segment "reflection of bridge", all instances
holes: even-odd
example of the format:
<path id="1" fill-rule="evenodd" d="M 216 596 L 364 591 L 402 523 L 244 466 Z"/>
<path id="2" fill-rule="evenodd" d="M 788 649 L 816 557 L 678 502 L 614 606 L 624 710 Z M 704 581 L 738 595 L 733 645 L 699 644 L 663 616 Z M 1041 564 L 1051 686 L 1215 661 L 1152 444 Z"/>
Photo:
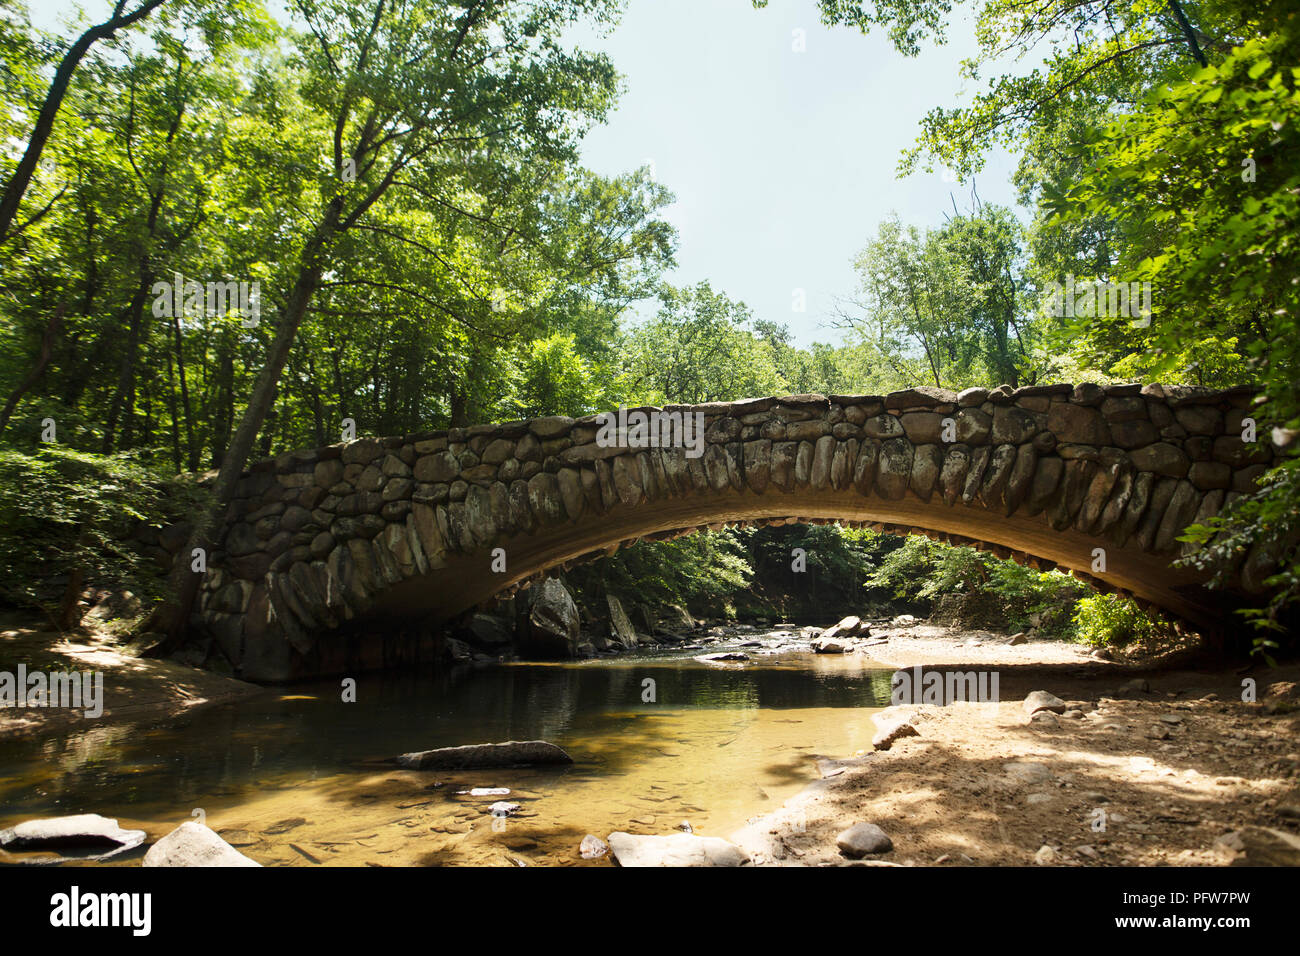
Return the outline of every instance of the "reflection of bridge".
<path id="1" fill-rule="evenodd" d="M 705 415 L 704 454 L 597 441 L 598 420 L 555 417 L 335 445 L 257 463 L 241 480 L 221 548 L 212 555 L 195 619 L 246 678 L 272 680 L 378 665 L 402 653 L 396 639 L 350 626 L 446 619 L 566 562 L 611 553 L 622 544 L 738 522 L 762 524 L 838 520 L 930 535 L 1025 561 L 1072 569 L 1104 589 L 1120 589 L 1198 625 L 1211 626 L 1223 619 L 1225 596 L 1206 593 L 1193 572 L 1172 569 L 1181 531 L 1247 490 L 1276 454 L 1263 427 L 1258 442 L 1246 442 L 1251 391 L 1152 386 L 1053 385 L 953 393 L 925 387 L 880 396 L 792 396 L 676 408 Z M 1255 552 L 1244 556 L 1234 586 L 1257 592 L 1272 558 Z"/>

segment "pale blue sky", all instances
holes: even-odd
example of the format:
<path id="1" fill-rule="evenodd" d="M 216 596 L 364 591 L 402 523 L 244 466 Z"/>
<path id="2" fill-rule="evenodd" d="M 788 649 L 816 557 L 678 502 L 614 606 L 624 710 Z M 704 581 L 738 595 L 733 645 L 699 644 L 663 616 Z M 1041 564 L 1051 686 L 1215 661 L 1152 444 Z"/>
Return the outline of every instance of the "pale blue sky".
<path id="1" fill-rule="evenodd" d="M 838 339 L 838 332 L 824 327 L 837 301 L 852 293 L 857 283 L 850 261 L 891 212 L 916 225 L 939 225 L 952 210 L 952 195 L 962 209 L 969 205 L 969 186 L 944 181 L 941 170 L 896 179 L 899 154 L 915 140 L 920 120 L 931 107 L 958 103 L 960 59 L 975 52 L 970 25 L 956 27 L 948 46 L 928 48 L 912 60 L 894 51 L 886 36 L 821 26 L 814 0 L 773 0 L 767 9 L 754 10 L 749 0 L 632 0 L 620 27 L 601 44 L 625 77 L 627 89 L 609 124 L 591 133 L 585 147 L 586 163 L 599 172 L 612 174 L 653 160 L 656 178 L 678 196 L 667 217 L 679 230 L 678 270 L 669 279 L 679 285 L 709 279 L 714 287 L 746 302 L 758 317 L 788 324 L 799 344 Z M 980 199 L 1013 205 L 1012 158 L 1000 152 L 975 179 Z M 794 289 L 806 290 L 807 312 L 793 312 Z M 792 37 L 795 29 L 805 30 L 806 52 L 793 52 Z"/>
<path id="2" fill-rule="evenodd" d="M 585 163 L 600 173 L 615 174 L 652 162 L 656 178 L 678 197 L 666 216 L 679 230 L 678 268 L 668 279 L 678 285 L 709 279 L 715 288 L 747 303 L 757 316 L 789 325 L 798 344 L 837 340 L 838 333 L 826 327 L 837 301 L 853 293 L 856 281 L 850 261 L 892 211 L 916 225 L 939 225 L 955 200 L 964 209 L 969 203 L 969 186 L 945 181 L 940 170 L 897 180 L 895 172 L 901 152 L 914 141 L 920 120 L 931 107 L 966 101 L 958 63 L 974 51 L 971 25 L 958 22 L 947 46 L 928 48 L 911 60 L 896 52 L 882 33 L 865 36 L 850 28 L 821 26 L 814 0 L 773 0 L 767 9 L 755 10 L 749 0 L 630 0 L 623 22 L 606 38 L 580 33 L 582 45 L 606 50 L 625 79 L 626 90 L 608 125 L 592 132 L 584 146 Z M 996 152 L 975 182 L 982 200 L 1013 205 L 1010 156 Z M 74 6 L 71 0 L 33 0 L 33 21 L 48 28 Z M 796 288 L 805 292 L 806 312 L 793 311 Z M 794 51 L 795 29 L 804 31 L 804 52 Z M 85 5 L 98 14 L 107 4 L 93 0 Z"/>

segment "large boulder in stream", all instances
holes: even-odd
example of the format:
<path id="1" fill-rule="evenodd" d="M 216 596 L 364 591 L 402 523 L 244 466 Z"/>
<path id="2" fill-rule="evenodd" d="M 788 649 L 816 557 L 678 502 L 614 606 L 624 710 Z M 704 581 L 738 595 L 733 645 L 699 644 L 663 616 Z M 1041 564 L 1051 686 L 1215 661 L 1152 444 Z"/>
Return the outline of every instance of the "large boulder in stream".
<path id="1" fill-rule="evenodd" d="M 523 658 L 548 660 L 571 659 L 577 656 L 580 622 L 578 609 L 569 592 L 559 580 L 549 577 L 539 585 L 519 634 L 519 651 Z"/>
<path id="2" fill-rule="evenodd" d="M 216 833 L 205 825 L 194 821 L 186 821 L 152 846 L 141 864 L 146 867 L 261 867 L 259 863 L 245 856 L 227 843 Z"/>
<path id="3" fill-rule="evenodd" d="M 495 650 L 514 641 L 514 630 L 509 617 L 481 612 L 473 614 L 468 623 L 468 636 L 474 644 Z"/>
<path id="4" fill-rule="evenodd" d="M 691 834 L 655 835 L 634 835 L 623 832 L 614 832 L 608 837 L 607 842 L 614 860 L 620 867 L 679 867 L 740 866 L 751 862 L 748 854 L 738 846 L 720 838 L 695 836 Z"/>
<path id="5" fill-rule="evenodd" d="M 94 814 L 73 815 L 24 821 L 11 828 L 0 830 L 0 847 L 7 853 L 49 851 L 55 855 L 24 858 L 12 858 L 14 862 L 41 864 L 61 863 L 67 861 L 90 861 L 107 859 L 132 849 L 143 843 L 147 835 L 144 830 L 127 830 L 118 826 L 117 820 Z"/>
<path id="6" fill-rule="evenodd" d="M 821 637 L 825 639 L 837 638 L 842 639 L 848 637 L 869 635 L 870 627 L 857 616 L 847 616 L 821 633 Z"/>
<path id="7" fill-rule="evenodd" d="M 531 765 L 573 764 L 572 758 L 559 747 L 546 741 L 534 740 L 459 746 L 403 754 L 395 758 L 398 764 L 409 769 L 423 770 L 430 769 L 473 769 Z"/>
<path id="8" fill-rule="evenodd" d="M 618 598 L 607 594 L 606 599 L 609 611 L 609 637 L 610 641 L 625 649 L 635 649 L 638 645 L 638 635 Z"/>

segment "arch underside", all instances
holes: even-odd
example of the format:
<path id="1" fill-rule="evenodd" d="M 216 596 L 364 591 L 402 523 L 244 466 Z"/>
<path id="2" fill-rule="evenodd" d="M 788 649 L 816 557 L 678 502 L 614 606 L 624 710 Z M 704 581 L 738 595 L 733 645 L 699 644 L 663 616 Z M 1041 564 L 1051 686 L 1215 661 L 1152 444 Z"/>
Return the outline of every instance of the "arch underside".
<path id="1" fill-rule="evenodd" d="M 1199 628 L 1213 628 L 1222 622 L 1222 594 L 1216 600 L 1193 573 L 1170 566 L 1173 556 L 1149 554 L 1136 548 L 1117 547 L 1101 538 L 1071 529 L 1055 531 L 1043 516 L 995 514 L 980 506 L 948 505 L 936 499 L 926 502 L 910 494 L 899 500 L 864 497 L 852 491 L 807 491 L 759 493 L 737 492 L 619 506 L 600 516 L 591 516 L 533 534 L 516 534 L 470 555 L 449 555 L 446 566 L 395 584 L 379 597 L 365 620 L 405 619 L 446 620 L 505 595 L 554 569 L 594 559 L 641 539 L 665 538 L 723 524 L 838 522 L 869 525 L 896 533 L 917 533 L 986 550 L 1027 563 L 1069 570 L 1100 589 L 1127 593 Z M 506 572 L 489 571 L 493 548 L 505 550 Z M 1105 548 L 1106 573 L 1093 574 L 1094 548 Z"/>

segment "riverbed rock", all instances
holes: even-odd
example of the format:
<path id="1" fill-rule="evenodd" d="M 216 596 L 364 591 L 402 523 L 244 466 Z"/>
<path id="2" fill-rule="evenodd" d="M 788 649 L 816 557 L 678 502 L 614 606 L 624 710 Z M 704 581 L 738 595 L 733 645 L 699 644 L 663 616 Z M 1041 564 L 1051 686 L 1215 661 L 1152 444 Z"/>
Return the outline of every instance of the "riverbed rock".
<path id="1" fill-rule="evenodd" d="M 573 759 L 559 747 L 546 741 L 534 740 L 457 746 L 403 754 L 395 758 L 398 764 L 409 769 L 471 769 L 531 765 L 571 764 Z"/>
<path id="2" fill-rule="evenodd" d="M 845 653 L 851 648 L 847 641 L 833 637 L 823 636 L 818 638 L 811 643 L 812 650 L 816 653 L 821 654 L 841 654 Z"/>
<path id="3" fill-rule="evenodd" d="M 905 737 L 920 736 L 919 730 L 911 723 L 913 714 L 877 714 L 873 719 L 879 728 L 872 741 L 872 745 L 875 750 L 889 750 L 896 741 Z"/>
<path id="4" fill-rule="evenodd" d="M 481 612 L 473 615 L 470 620 L 468 629 L 475 643 L 481 646 L 496 648 L 510 644 L 514 639 L 514 631 L 510 621 L 502 616 Z"/>
<path id="5" fill-rule="evenodd" d="M 97 814 L 73 815 L 24 821 L 11 828 L 0 830 L 0 847 L 9 852 L 29 852 L 47 850 L 54 852 L 58 856 L 34 858 L 21 861 L 37 864 L 56 863 L 68 860 L 82 861 L 107 859 L 132 849 L 143 843 L 147 835 L 144 830 L 127 830 L 119 827 L 116 819 L 107 818 Z"/>
<path id="6" fill-rule="evenodd" d="M 683 833 L 659 836 L 641 836 L 619 831 L 609 835 L 607 842 L 614 860 L 620 867 L 674 867 L 741 866 L 750 863 L 750 856 L 736 845 L 717 837 L 704 837 Z"/>
<path id="7" fill-rule="evenodd" d="M 1255 826 L 1248 826 L 1239 830 L 1230 832 L 1216 841 L 1212 848 L 1231 866 L 1300 866 L 1300 837 L 1278 829 Z"/>
<path id="8" fill-rule="evenodd" d="M 548 577 L 539 587 L 519 635 L 519 653 L 527 659 L 570 659 L 576 657 L 579 638 L 580 619 L 576 605 L 568 591 L 558 579 Z"/>
<path id="9" fill-rule="evenodd" d="M 744 662 L 750 659 L 748 655 L 740 652 L 721 652 L 712 654 L 696 656 L 694 659 L 703 663 L 713 665 L 721 665 Z"/>
<path id="10" fill-rule="evenodd" d="M 579 849 L 580 854 L 583 859 L 595 859 L 605 856 L 609 851 L 609 846 L 603 841 L 591 834 L 586 834 L 580 844 Z"/>
<path id="11" fill-rule="evenodd" d="M 1066 702 L 1047 691 L 1037 690 L 1030 693 L 1023 702 L 1024 711 L 1028 714 L 1033 715 L 1041 711 L 1050 711 L 1057 714 L 1062 713 L 1067 709 Z"/>
<path id="12" fill-rule="evenodd" d="M 869 634 L 869 627 L 857 616 L 846 616 L 834 625 L 824 631 L 822 636 L 828 638 L 839 637 L 841 638 Z"/>
<path id="13" fill-rule="evenodd" d="M 837 846 L 843 855 L 852 859 L 858 859 L 864 856 L 892 851 L 893 847 L 892 840 L 879 826 L 873 823 L 859 822 L 839 833 L 836 838 Z"/>
<path id="14" fill-rule="evenodd" d="M 612 595 L 607 595 L 606 599 L 609 612 L 609 637 L 612 642 L 625 649 L 635 649 L 638 645 L 638 636 L 619 599 Z"/>
<path id="15" fill-rule="evenodd" d="M 261 865 L 238 851 L 207 826 L 195 821 L 186 821 L 152 846 L 141 864 L 146 867 L 260 867 Z"/>

